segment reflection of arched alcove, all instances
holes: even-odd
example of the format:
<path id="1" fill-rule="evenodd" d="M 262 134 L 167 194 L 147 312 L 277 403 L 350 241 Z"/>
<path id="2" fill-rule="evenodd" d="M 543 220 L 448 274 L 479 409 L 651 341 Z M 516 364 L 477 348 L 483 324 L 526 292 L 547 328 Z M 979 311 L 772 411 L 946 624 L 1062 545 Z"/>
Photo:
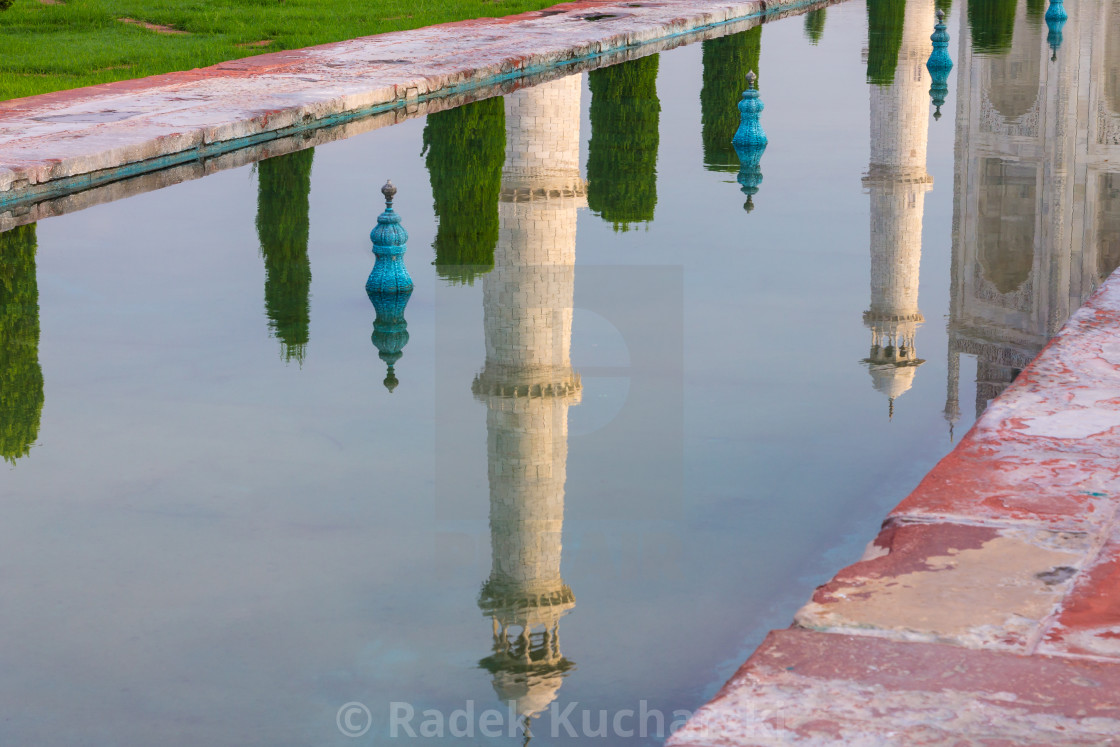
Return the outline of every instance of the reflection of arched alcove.
<path id="1" fill-rule="evenodd" d="M 1105 73 L 1105 93 L 1108 104 L 1113 113 L 1120 115 L 1120 0 L 1113 0 L 1110 7 L 1109 18 L 1104 32 L 1106 36 Z"/>
<path id="2" fill-rule="evenodd" d="M 985 59 L 988 70 L 988 99 L 1003 117 L 1010 120 L 1023 116 L 1032 109 L 1038 96 L 1040 85 L 1040 73 L 1042 61 L 1042 46 L 1036 33 L 1032 33 L 1029 27 L 1025 7 L 1020 7 L 1015 17 L 1014 38 L 1022 41 L 1012 46 L 1006 54 Z"/>
<path id="3" fill-rule="evenodd" d="M 1120 264 L 1120 174 L 1102 174 L 1100 178 L 1100 192 L 1098 206 L 1098 224 L 1097 231 L 1098 243 L 1097 266 L 1098 277 L 1102 280 L 1110 275 Z"/>
<path id="4" fill-rule="evenodd" d="M 984 276 L 1000 293 L 1007 294 L 1018 290 L 1029 277 L 1033 266 L 1034 252 L 1036 197 L 1036 166 L 989 158 L 981 161 L 979 200 L 978 253 Z"/>

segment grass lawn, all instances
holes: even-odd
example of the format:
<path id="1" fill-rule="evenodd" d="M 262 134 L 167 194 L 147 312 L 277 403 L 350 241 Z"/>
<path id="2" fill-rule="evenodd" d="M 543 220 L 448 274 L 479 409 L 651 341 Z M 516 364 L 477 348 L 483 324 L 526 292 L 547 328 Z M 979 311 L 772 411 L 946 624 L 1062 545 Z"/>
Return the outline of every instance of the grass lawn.
<path id="1" fill-rule="evenodd" d="M 554 5 L 556 0 L 14 0 L 14 5 L 0 13 L 0 100 L 211 65 L 228 59 L 471 18 L 507 15 Z M 168 30 L 153 29 L 143 24 L 164 27 Z"/>

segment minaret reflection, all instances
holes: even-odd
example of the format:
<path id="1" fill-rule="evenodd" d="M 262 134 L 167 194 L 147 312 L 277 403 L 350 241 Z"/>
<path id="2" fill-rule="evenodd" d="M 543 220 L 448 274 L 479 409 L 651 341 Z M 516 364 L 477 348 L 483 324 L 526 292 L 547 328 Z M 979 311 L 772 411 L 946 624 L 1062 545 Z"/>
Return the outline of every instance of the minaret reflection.
<path id="1" fill-rule="evenodd" d="M 579 175 L 581 78 L 572 76 L 505 96 L 506 151 L 499 208 L 499 235 L 493 270 L 483 278 L 486 361 L 472 388 L 475 396 L 487 405 L 492 571 L 481 592 L 478 605 L 493 625 L 493 653 L 479 664 L 490 672 L 497 697 L 511 702 L 526 726 L 553 701 L 572 662 L 560 652 L 558 620 L 575 606 L 574 595 L 561 576 L 562 532 L 567 451 L 567 410 L 581 399 L 580 377 L 571 369 L 570 356 L 577 210 L 585 204 L 585 185 Z"/>
<path id="2" fill-rule="evenodd" d="M 924 362 L 916 356 L 915 337 L 918 326 L 924 321 L 918 302 L 924 196 L 933 184 L 926 168 L 929 107 L 926 62 L 933 47 L 928 32 L 934 16 L 934 1 L 925 0 L 907 5 L 896 73 L 888 85 L 870 85 L 871 135 L 871 158 L 869 172 L 863 181 L 871 196 L 871 303 L 863 318 L 872 335 L 870 354 L 863 362 L 868 365 L 875 389 L 888 397 L 888 415 L 893 415 L 894 400 L 911 388 L 917 366 Z"/>
<path id="3" fill-rule="evenodd" d="M 38 352 L 40 331 L 36 263 L 37 242 L 35 223 L 0 233 L 0 456 L 13 465 L 18 458 L 28 455 L 38 435 L 44 398 L 44 385 Z"/>
<path id="4" fill-rule="evenodd" d="M 257 166 L 258 180 L 258 207 L 256 223 L 261 252 L 265 266 L 265 306 L 271 332 L 281 342 L 281 354 L 286 362 L 303 363 L 309 338 L 311 268 L 308 256 L 310 180 L 314 148 L 262 160 Z"/>
<path id="5" fill-rule="evenodd" d="M 949 375 L 945 412 L 951 426 L 959 415 L 959 362 L 962 354 L 975 356 L 977 364 L 975 408 L 977 415 L 1018 376 L 1069 316 L 1120 263 L 1120 68 L 1120 1 L 1088 0 L 1068 6 L 1061 47 L 1053 52 L 1040 24 L 1043 3 L 1001 7 L 997 35 L 973 22 L 960 38 L 951 293 L 949 332 Z"/>

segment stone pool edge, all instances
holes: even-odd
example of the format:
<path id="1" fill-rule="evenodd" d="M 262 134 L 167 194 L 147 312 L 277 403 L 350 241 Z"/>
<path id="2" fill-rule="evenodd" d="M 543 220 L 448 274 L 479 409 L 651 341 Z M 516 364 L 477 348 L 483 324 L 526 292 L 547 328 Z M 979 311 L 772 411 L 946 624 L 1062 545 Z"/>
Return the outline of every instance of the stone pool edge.
<path id="1" fill-rule="evenodd" d="M 978 739 L 1014 744 L 1103 744 L 1120 734 L 1120 357 L 1120 274 L 1113 274 L 1071 318 L 1009 388 L 992 403 L 954 450 L 937 464 L 910 495 L 891 512 L 861 559 L 818 588 L 789 629 L 773 631 L 709 703 L 667 742 L 667 747 L 720 747 L 785 744 L 975 744 Z"/>
<path id="2" fill-rule="evenodd" d="M 0 102 L 0 209 L 60 196 L 163 169 L 210 158 L 256 145 L 394 110 L 414 110 L 425 102 L 460 95 L 629 51 L 655 53 L 658 42 L 781 11 L 828 5 L 830 0 L 747 0 L 743 2 L 712 2 L 708 0 L 660 0 L 655 3 L 579 0 L 513 16 L 468 20 L 223 62 L 214 66 Z"/>

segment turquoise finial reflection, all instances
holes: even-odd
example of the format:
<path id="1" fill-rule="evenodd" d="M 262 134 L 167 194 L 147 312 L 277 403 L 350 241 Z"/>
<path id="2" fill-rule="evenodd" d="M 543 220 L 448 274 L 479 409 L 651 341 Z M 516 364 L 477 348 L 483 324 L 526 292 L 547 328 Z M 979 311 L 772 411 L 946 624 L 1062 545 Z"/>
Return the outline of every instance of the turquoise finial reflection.
<path id="1" fill-rule="evenodd" d="M 399 383 L 394 370 L 395 365 L 403 355 L 403 348 L 407 345 L 409 338 L 404 312 L 412 291 L 410 289 L 394 292 L 383 292 L 372 289 L 367 284 L 367 294 L 376 311 L 371 341 L 378 350 L 378 357 L 387 364 L 387 373 L 383 383 L 391 394 Z"/>
<path id="2" fill-rule="evenodd" d="M 1068 14 L 1065 10 L 1063 0 L 1051 0 L 1044 17 L 1048 30 L 1047 41 L 1052 51 L 1051 61 L 1056 60 L 1056 53 L 1062 42 L 1062 30 L 1068 18 Z"/>
<path id="3" fill-rule="evenodd" d="M 936 15 L 937 19 L 934 32 L 930 37 L 933 44 L 933 50 L 926 65 L 931 77 L 931 87 L 929 92 L 932 102 L 935 106 L 934 119 L 938 120 L 941 116 L 940 108 L 945 102 L 946 95 L 948 91 L 948 80 L 953 64 L 948 51 L 948 47 L 950 39 L 944 19 L 944 10 L 938 9 Z"/>
<path id="4" fill-rule="evenodd" d="M 746 76 L 748 87 L 743 93 L 738 106 L 741 118 L 740 125 L 733 138 L 732 143 L 740 162 L 738 181 L 741 186 L 741 191 L 748 196 L 743 208 L 749 213 L 754 209 L 753 196 L 757 194 L 763 179 L 760 164 L 761 159 L 769 141 L 760 124 L 759 117 L 764 105 L 755 86 L 757 77 L 752 70 Z"/>
<path id="5" fill-rule="evenodd" d="M 386 207 L 377 220 L 377 225 L 370 234 L 376 261 L 366 284 L 367 292 L 371 293 L 378 292 L 386 293 L 409 292 L 413 289 L 413 282 L 404 264 L 403 257 L 408 236 L 392 206 L 397 190 L 390 180 L 381 189 L 386 201 Z"/>
<path id="6" fill-rule="evenodd" d="M 402 356 L 402 351 L 409 339 L 404 311 L 413 289 L 413 282 L 402 260 L 408 236 L 392 206 L 397 189 L 388 180 L 381 190 L 386 200 L 386 207 L 370 235 L 376 260 L 366 284 L 367 294 L 376 311 L 371 340 L 379 352 L 379 358 L 387 364 L 387 374 L 383 383 L 391 393 L 399 383 L 393 368 Z"/>
<path id="7" fill-rule="evenodd" d="M 753 71 L 749 71 L 746 77 L 748 87 L 743 93 L 738 106 L 740 113 L 740 125 L 732 139 L 732 144 L 737 148 L 744 146 L 760 146 L 765 149 L 768 141 L 759 121 L 759 116 L 763 109 L 764 105 L 755 86 L 757 77 Z"/>

